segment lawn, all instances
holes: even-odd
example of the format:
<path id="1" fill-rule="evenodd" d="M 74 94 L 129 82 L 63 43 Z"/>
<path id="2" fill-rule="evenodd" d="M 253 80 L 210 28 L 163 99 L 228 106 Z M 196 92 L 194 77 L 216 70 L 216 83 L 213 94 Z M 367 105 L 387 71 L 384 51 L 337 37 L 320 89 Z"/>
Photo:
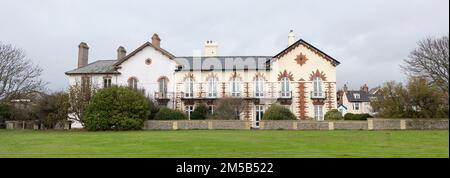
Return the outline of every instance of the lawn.
<path id="1" fill-rule="evenodd" d="M 444 157 L 449 158 L 449 130 L 433 131 L 310 131 L 262 130 L 257 131 L 241 130 L 200 130 L 178 131 L 146 131 L 112 132 L 62 131 L 2 130 L 0 132 L 0 157 L 184 157 L 248 157 L 252 158 L 291 157 Z"/>

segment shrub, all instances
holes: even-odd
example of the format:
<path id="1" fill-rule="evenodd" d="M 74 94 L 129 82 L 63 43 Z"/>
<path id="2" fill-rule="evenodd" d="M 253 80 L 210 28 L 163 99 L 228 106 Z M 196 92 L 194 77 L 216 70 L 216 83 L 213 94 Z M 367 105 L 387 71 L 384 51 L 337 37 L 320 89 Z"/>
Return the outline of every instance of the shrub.
<path id="1" fill-rule="evenodd" d="M 344 115 L 344 119 L 347 120 L 367 120 L 367 118 L 371 118 L 373 117 L 369 114 L 356 114 L 348 113 Z"/>
<path id="2" fill-rule="evenodd" d="M 85 128 L 92 131 L 101 130 L 133 130 L 142 129 L 144 121 L 147 119 L 149 111 L 147 99 L 141 94 L 124 87 L 113 86 L 99 90 L 92 98 L 90 101 L 85 114 L 84 124 Z"/>
<path id="3" fill-rule="evenodd" d="M 149 110 L 148 120 L 153 120 L 156 114 L 159 112 L 160 108 L 157 102 L 158 101 L 153 100 L 152 98 L 148 98 Z"/>
<path id="4" fill-rule="evenodd" d="M 248 108 L 248 103 L 244 100 L 240 98 L 222 98 L 218 100 L 216 110 L 215 108 L 214 113 L 210 118 L 209 116 L 210 119 L 221 120 L 239 120 L 240 118 L 241 113 Z"/>
<path id="5" fill-rule="evenodd" d="M 161 107 L 163 108 L 160 108 L 158 114 L 157 112 L 154 118 L 156 120 L 187 120 L 188 118 L 185 113 L 182 112 L 182 111 L 170 109 L 165 107 Z"/>
<path id="6" fill-rule="evenodd" d="M 58 92 L 48 95 L 43 95 L 37 102 L 34 106 L 34 110 L 37 117 L 40 121 L 42 121 L 46 128 L 54 128 L 57 124 L 67 120 L 68 118 L 70 104 L 69 101 L 69 97 L 68 93 L 62 92 Z"/>
<path id="7" fill-rule="evenodd" d="M 12 110 L 10 105 L 4 104 L 0 104 L 0 128 L 4 128 L 5 126 L 5 121 L 10 120 L 11 118 L 11 114 Z"/>
<path id="8" fill-rule="evenodd" d="M 200 104 L 198 104 L 195 108 L 191 115 L 190 119 L 193 120 L 204 120 L 208 117 L 209 111 L 208 106 L 202 103 Z"/>
<path id="9" fill-rule="evenodd" d="M 342 115 L 341 111 L 340 113 L 337 109 L 333 109 L 329 111 L 325 114 L 325 120 L 339 120 L 343 119 Z"/>
<path id="10" fill-rule="evenodd" d="M 266 110 L 263 116 L 262 120 L 295 120 L 297 119 L 295 115 L 288 109 L 282 106 L 275 104 L 273 104 Z"/>

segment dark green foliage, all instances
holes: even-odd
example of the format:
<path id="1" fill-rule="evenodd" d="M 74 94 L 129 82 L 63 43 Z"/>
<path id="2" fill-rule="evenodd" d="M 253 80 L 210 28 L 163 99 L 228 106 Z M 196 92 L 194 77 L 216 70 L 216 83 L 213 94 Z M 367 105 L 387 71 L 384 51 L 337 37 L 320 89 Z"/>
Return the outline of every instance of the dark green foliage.
<path id="1" fill-rule="evenodd" d="M 191 120 L 204 120 L 208 117 L 209 111 L 208 106 L 203 103 L 199 104 L 195 107 L 195 108 L 191 115 Z"/>
<path id="2" fill-rule="evenodd" d="M 163 107 L 159 109 L 159 112 L 155 115 L 154 119 L 157 120 L 187 120 L 188 118 L 185 113 L 182 112 L 182 111 L 170 109 L 165 107 Z"/>
<path id="3" fill-rule="evenodd" d="M 0 104 L 0 128 L 4 128 L 5 126 L 5 121 L 10 120 L 11 118 L 11 114 L 12 110 L 10 105 L 4 104 Z"/>
<path id="4" fill-rule="evenodd" d="M 373 117 L 369 114 L 356 114 L 348 113 L 344 115 L 344 119 L 347 120 L 367 120 L 367 118 L 371 118 Z"/>
<path id="5" fill-rule="evenodd" d="M 147 98 L 141 94 L 125 87 L 120 87 L 114 86 L 99 90 L 92 98 L 90 101 L 85 114 L 84 124 L 85 128 L 91 131 L 108 130 L 137 130 L 142 129 L 144 121 L 148 118 L 149 108 Z"/>
<path id="6" fill-rule="evenodd" d="M 54 128 L 56 124 L 63 122 L 61 121 L 66 121 L 68 117 L 70 104 L 69 101 L 69 96 L 67 93 L 63 92 L 58 92 L 50 95 L 45 95 L 37 101 L 36 105 L 34 107 L 34 112 L 33 112 L 40 121 L 44 124 L 46 128 Z"/>
<path id="7" fill-rule="evenodd" d="M 263 116 L 262 120 L 296 120 L 296 116 L 288 109 L 282 106 L 275 104 L 273 104 L 266 110 Z"/>
<path id="8" fill-rule="evenodd" d="M 341 111 L 340 113 L 337 109 L 333 109 L 329 111 L 325 114 L 325 120 L 339 120 L 343 119 L 342 115 Z"/>

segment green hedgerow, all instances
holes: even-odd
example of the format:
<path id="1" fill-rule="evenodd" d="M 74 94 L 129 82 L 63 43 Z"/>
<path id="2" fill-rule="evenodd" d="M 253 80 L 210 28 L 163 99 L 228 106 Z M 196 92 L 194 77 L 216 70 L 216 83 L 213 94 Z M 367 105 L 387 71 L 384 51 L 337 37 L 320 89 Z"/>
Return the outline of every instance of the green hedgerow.
<path id="1" fill-rule="evenodd" d="M 333 109 L 329 111 L 325 114 L 324 118 L 325 116 L 325 120 L 342 120 L 343 118 L 341 111 L 340 113 L 337 109 Z"/>
<path id="2" fill-rule="evenodd" d="M 297 119 L 295 115 L 288 109 L 282 106 L 275 104 L 273 104 L 266 110 L 263 116 L 262 120 L 295 120 Z"/>
<path id="3" fill-rule="evenodd" d="M 85 128 L 91 131 L 106 130 L 135 130 L 142 129 L 144 122 L 148 117 L 149 111 L 148 107 L 148 102 L 145 96 L 131 89 L 124 87 L 114 86 L 98 90 L 89 103 L 85 114 L 84 123 Z"/>
<path id="4" fill-rule="evenodd" d="M 195 107 L 195 108 L 191 115 L 190 119 L 193 120 L 203 120 L 207 119 L 207 118 L 209 114 L 209 110 L 207 105 L 203 103 L 199 104 Z"/>
<path id="5" fill-rule="evenodd" d="M 156 120 L 187 120 L 188 118 L 185 113 L 182 112 L 182 111 L 166 108 L 168 107 L 163 107 L 159 109 L 158 114 L 157 112 L 154 118 Z"/>

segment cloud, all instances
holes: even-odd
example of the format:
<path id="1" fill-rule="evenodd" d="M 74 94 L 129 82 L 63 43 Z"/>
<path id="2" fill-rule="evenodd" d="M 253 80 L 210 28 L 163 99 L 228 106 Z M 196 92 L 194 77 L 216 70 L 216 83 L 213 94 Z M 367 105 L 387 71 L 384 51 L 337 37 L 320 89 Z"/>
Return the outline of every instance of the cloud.
<path id="1" fill-rule="evenodd" d="M 74 1 L 64 0 L 43 0 L 39 1 L 17 0 L 2 0 L 0 40 L 5 43 L 10 43 L 26 50 L 29 57 L 44 69 L 44 79 L 50 82 L 49 89 L 58 90 L 67 88 L 68 82 L 64 72 L 76 68 L 77 46 L 82 40 L 90 45 L 90 62 L 101 59 L 114 59 L 117 46 L 125 46 L 130 52 L 149 39 L 153 33 L 158 33 L 162 39 L 162 46 L 174 54 L 182 56 L 192 55 L 194 50 L 202 50 L 203 41 L 209 40 L 218 41 L 220 55 L 274 55 L 286 47 L 288 30 L 293 29 L 299 38 L 304 39 L 342 62 L 337 70 L 338 87 L 348 82 L 354 89 L 365 83 L 375 86 L 387 81 L 394 80 L 401 81 L 405 79 L 398 66 L 415 46 L 417 41 L 428 36 L 448 35 L 449 31 L 449 0 L 402 0 L 390 1 L 384 0 L 302 1 L 292 0 L 270 1 L 253 0 L 205 1 L 200 0 L 186 1 L 155 1 L 83 0 Z"/>

